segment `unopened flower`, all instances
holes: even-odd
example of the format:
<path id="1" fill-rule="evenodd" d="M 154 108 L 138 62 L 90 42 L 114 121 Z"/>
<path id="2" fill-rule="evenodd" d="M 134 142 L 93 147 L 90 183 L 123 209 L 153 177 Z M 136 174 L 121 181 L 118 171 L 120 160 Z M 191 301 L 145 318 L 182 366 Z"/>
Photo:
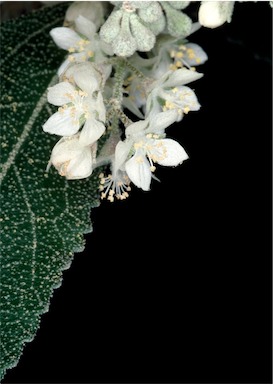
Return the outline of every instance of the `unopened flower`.
<path id="1" fill-rule="evenodd" d="M 230 22 L 232 17 L 235 1 L 202 1 L 199 9 L 198 16 L 199 22 L 202 26 L 210 28 L 215 28 L 220 26 L 226 22 Z"/>
<path id="2" fill-rule="evenodd" d="M 65 15 L 65 23 L 72 24 L 79 16 L 83 16 L 87 19 L 91 21 L 95 24 L 97 29 L 103 24 L 106 11 L 108 3 L 99 1 L 74 1 L 68 8 Z"/>
<path id="3" fill-rule="evenodd" d="M 75 135 L 73 136 L 60 139 L 54 147 L 52 151 L 51 157 L 49 163 L 48 168 L 52 165 L 56 168 L 61 176 L 64 176 L 68 179 L 80 179 L 89 177 L 92 173 L 93 154 L 92 153 L 95 149 L 90 146 L 82 146 L 79 141 L 79 135 Z"/>
<path id="4" fill-rule="evenodd" d="M 101 28 L 99 33 L 102 40 L 112 46 L 114 53 L 118 56 L 129 57 L 136 51 L 146 52 L 152 49 L 156 41 L 155 34 L 150 29 L 146 22 L 152 23 L 162 15 L 162 11 L 161 8 L 157 2 L 145 1 L 125 1 L 121 2 L 113 2 L 116 6 L 104 24 Z"/>

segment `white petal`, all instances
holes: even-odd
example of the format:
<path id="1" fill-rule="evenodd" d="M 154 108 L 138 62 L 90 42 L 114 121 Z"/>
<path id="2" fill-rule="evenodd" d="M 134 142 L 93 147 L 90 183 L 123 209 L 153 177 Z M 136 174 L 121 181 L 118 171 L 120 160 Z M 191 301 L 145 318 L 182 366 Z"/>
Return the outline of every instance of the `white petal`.
<path id="1" fill-rule="evenodd" d="M 52 115 L 46 122 L 43 126 L 43 130 L 52 134 L 54 134 L 62 136 L 70 136 L 74 134 L 78 131 L 80 126 L 79 124 L 79 120 L 76 116 L 72 118 L 71 113 L 69 110 L 71 108 L 68 108 L 62 112 L 57 112 Z"/>
<path id="2" fill-rule="evenodd" d="M 207 61 L 208 57 L 204 50 L 198 45 L 193 43 L 192 43 L 185 44 L 185 45 L 187 49 L 192 49 L 194 52 L 194 58 L 190 58 L 186 50 L 184 54 L 185 55 L 184 58 L 187 64 L 191 66 L 201 65 L 202 64 L 206 61 Z"/>
<path id="3" fill-rule="evenodd" d="M 141 188 L 146 191 L 150 190 L 151 176 L 150 164 L 148 161 L 145 156 L 142 155 L 137 151 L 133 157 L 129 160 L 127 161 L 125 165 L 125 169 L 130 179 L 137 187 Z"/>
<path id="4" fill-rule="evenodd" d="M 75 21 L 76 30 L 81 34 L 85 36 L 90 40 L 92 39 L 96 31 L 96 27 L 94 23 L 81 15 L 77 17 Z"/>
<path id="5" fill-rule="evenodd" d="M 93 144 L 95 142 L 101 137 L 105 130 L 105 127 L 103 123 L 98 121 L 97 120 L 93 118 L 88 118 L 90 119 L 87 119 L 82 130 L 80 134 L 79 140 L 80 144 L 84 146 Z"/>
<path id="6" fill-rule="evenodd" d="M 74 95 L 75 93 L 75 89 L 73 85 L 71 83 L 67 82 L 61 82 L 52 87 L 48 88 L 48 96 L 47 94 L 48 102 L 50 103 L 57 106 L 61 106 L 70 102 L 71 102 L 71 97 L 68 95 Z"/>
<path id="7" fill-rule="evenodd" d="M 77 157 L 73 159 L 72 158 L 67 167 L 67 174 L 65 175 L 67 179 L 80 179 L 89 177 L 92 173 L 92 157 L 91 148 L 89 147 L 84 147 L 81 154 Z"/>
<path id="8" fill-rule="evenodd" d="M 52 151 L 51 160 L 54 166 L 59 163 L 63 163 L 68 161 L 72 158 L 77 157 L 81 152 L 82 148 L 79 144 L 78 140 L 78 136 L 77 135 L 72 137 L 66 138 L 62 138 L 57 142 Z"/>
<path id="9" fill-rule="evenodd" d="M 160 132 L 164 131 L 164 130 L 175 122 L 177 117 L 177 111 L 173 110 L 169 110 L 165 112 L 161 112 L 153 116 L 150 121 L 149 127 L 146 131 L 146 133 L 151 132 L 156 132 L 160 131 Z"/>
<path id="10" fill-rule="evenodd" d="M 64 73 L 68 67 L 71 62 L 70 63 L 69 59 L 66 59 L 61 65 L 58 70 L 58 76 L 61 77 Z"/>
<path id="11" fill-rule="evenodd" d="M 186 113 L 190 111 L 196 111 L 200 109 L 200 105 L 196 96 L 193 90 L 190 88 L 186 86 L 180 86 L 182 87 L 178 87 L 178 91 L 176 95 L 170 92 L 166 93 L 166 100 L 173 102 L 178 106 Z M 188 109 L 188 111 L 185 110 Z"/>
<path id="12" fill-rule="evenodd" d="M 175 71 L 170 71 L 168 75 L 168 79 L 163 83 L 163 87 L 166 88 L 171 88 L 176 87 L 180 85 L 184 85 L 191 82 L 195 81 L 203 76 L 203 74 L 198 72 L 189 70 L 185 68 L 182 68 Z"/>
<path id="13" fill-rule="evenodd" d="M 86 66 L 79 66 L 75 71 L 73 75 L 74 75 L 74 79 L 79 88 L 80 88 L 84 91 L 90 96 L 92 96 L 93 92 L 99 89 L 99 86 L 97 77 L 93 68 Z"/>
<path id="14" fill-rule="evenodd" d="M 92 156 L 90 147 L 83 147 L 79 144 L 78 135 L 67 138 L 62 138 L 54 147 L 52 152 L 50 161 L 60 173 L 68 179 L 78 179 L 88 177 L 92 172 Z"/>
<path id="15" fill-rule="evenodd" d="M 144 132 L 148 125 L 148 120 L 140 120 L 142 121 L 138 121 L 128 126 L 125 131 L 126 137 L 128 137 L 134 135 L 138 135 Z"/>
<path id="16" fill-rule="evenodd" d="M 52 29 L 50 32 L 50 34 L 56 44 L 61 48 L 65 50 L 67 50 L 70 48 L 75 46 L 81 39 L 79 35 L 74 31 L 69 28 L 65 27 L 59 27 Z"/>
<path id="17" fill-rule="evenodd" d="M 116 146 L 115 151 L 115 157 L 114 166 L 116 172 L 119 168 L 120 169 L 127 159 L 127 158 L 132 147 L 132 141 L 128 140 L 124 140 L 126 141 L 119 141 Z"/>
<path id="18" fill-rule="evenodd" d="M 98 114 L 98 119 L 103 122 L 107 121 L 106 120 L 106 111 L 103 99 L 101 92 L 98 92 L 98 94 L 96 102 L 96 111 Z"/>
<path id="19" fill-rule="evenodd" d="M 158 140 L 159 144 L 161 142 L 166 150 L 167 152 L 167 156 L 162 160 L 158 161 L 159 164 L 165 166 L 176 166 L 181 163 L 185 160 L 188 159 L 188 156 L 184 149 L 180 144 L 175 141 L 171 139 L 161 139 L 163 140 Z"/>
<path id="20" fill-rule="evenodd" d="M 78 16 L 81 15 L 90 20 L 96 24 L 97 28 L 103 23 L 104 19 L 104 14 L 105 8 L 103 2 L 97 1 L 76 1 L 69 6 L 66 12 L 65 19 L 67 21 L 71 22 L 75 21 Z"/>
<path id="21" fill-rule="evenodd" d="M 144 117 L 142 113 L 137 107 L 135 104 L 136 103 L 132 101 L 130 97 L 124 97 L 122 103 L 125 108 L 126 108 L 139 118 L 141 119 L 145 118 Z"/>

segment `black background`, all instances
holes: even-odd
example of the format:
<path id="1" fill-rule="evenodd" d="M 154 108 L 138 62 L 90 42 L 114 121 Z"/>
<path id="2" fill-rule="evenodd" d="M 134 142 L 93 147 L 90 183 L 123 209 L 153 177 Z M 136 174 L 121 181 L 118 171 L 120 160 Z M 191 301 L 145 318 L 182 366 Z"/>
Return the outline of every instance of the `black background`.
<path id="1" fill-rule="evenodd" d="M 93 382 L 229 383 L 271 383 L 272 362 L 272 306 L 272 263 L 271 258 L 272 220 L 272 63 L 272 10 L 267 2 L 236 2 L 232 22 L 214 30 L 202 29 L 188 39 L 202 46 L 209 58 L 206 64 L 198 68 L 205 76 L 192 84 L 201 105 L 200 111 L 189 113 L 182 122 L 169 128 L 168 135 L 181 143 L 189 155 L 189 160 L 176 168 L 158 167 L 156 174 L 162 182 L 153 181 L 151 191 L 145 192 L 134 188 L 128 200 L 112 204 L 105 202 L 92 211 L 93 232 L 86 236 L 86 251 L 75 255 L 71 268 L 65 272 L 62 287 L 56 290 L 48 313 L 43 315 L 40 329 L 32 342 L 27 344 L 17 367 L 8 371 L 2 383 L 84 383 Z"/>

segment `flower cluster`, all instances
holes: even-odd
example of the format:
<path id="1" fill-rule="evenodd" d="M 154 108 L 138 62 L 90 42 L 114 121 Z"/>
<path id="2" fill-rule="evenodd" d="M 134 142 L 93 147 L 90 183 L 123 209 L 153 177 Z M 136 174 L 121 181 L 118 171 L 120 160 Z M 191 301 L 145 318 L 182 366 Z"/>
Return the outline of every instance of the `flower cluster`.
<path id="1" fill-rule="evenodd" d="M 108 173 L 102 172 L 99 176 L 99 186 L 101 197 L 112 201 L 127 198 L 132 184 L 146 191 L 150 189 L 152 179 L 157 179 L 155 173 L 157 165 L 173 167 L 188 159 L 188 155 L 183 147 L 173 139 L 167 137 L 166 131 L 169 126 L 182 120 L 184 116 L 190 112 L 199 110 L 200 104 L 190 84 L 204 76 L 195 69 L 207 60 L 207 55 L 199 45 L 188 41 L 189 36 L 201 27 L 200 22 L 193 21 L 186 13 L 189 2 L 181 1 L 125 1 L 95 2 L 75 2 L 67 9 L 64 25 L 53 29 L 50 33 L 56 45 L 67 52 L 66 58 L 58 71 L 59 82 L 48 89 L 48 102 L 57 108 L 55 112 L 43 125 L 43 131 L 61 137 L 53 148 L 48 167 L 53 165 L 61 175 L 69 179 L 89 178 L 96 167 L 110 168 Z M 207 6 L 203 1 L 200 8 L 201 19 L 204 20 Z M 226 21 L 231 16 L 230 6 L 221 6 L 227 16 Z"/>

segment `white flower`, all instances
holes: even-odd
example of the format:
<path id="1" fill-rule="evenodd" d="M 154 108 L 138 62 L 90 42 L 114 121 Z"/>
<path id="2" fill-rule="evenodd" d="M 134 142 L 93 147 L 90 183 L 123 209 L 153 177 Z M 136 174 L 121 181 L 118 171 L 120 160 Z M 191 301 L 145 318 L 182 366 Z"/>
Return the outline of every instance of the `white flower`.
<path id="1" fill-rule="evenodd" d="M 68 8 L 65 15 L 65 22 L 71 23 L 75 21 L 80 15 L 91 21 L 95 24 L 97 29 L 99 28 L 104 21 L 104 14 L 106 13 L 108 4 L 100 1 L 74 1 Z"/>
<path id="2" fill-rule="evenodd" d="M 53 114 L 46 122 L 43 126 L 43 131 L 62 136 L 70 136 L 75 134 L 82 128 L 79 139 L 82 145 L 90 145 L 99 139 L 105 130 L 105 108 L 101 93 L 98 89 L 98 82 L 92 72 L 84 71 L 75 71 L 74 76 L 75 86 L 66 81 L 58 83 L 54 86 L 49 88 L 48 93 L 48 102 L 59 107 L 58 111 Z"/>
<path id="3" fill-rule="evenodd" d="M 60 67 L 58 71 L 58 75 L 61 76 L 68 67 L 71 62 L 74 63 L 79 62 L 92 61 L 99 62 L 105 60 L 107 54 L 112 55 L 113 53 L 111 47 L 106 44 L 101 42 L 96 32 L 97 27 L 94 23 L 81 15 L 76 18 L 75 23 L 76 32 L 68 27 L 59 27 L 53 28 L 50 32 L 50 34 L 56 44 L 61 48 L 69 52 L 69 56 Z"/>
<path id="4" fill-rule="evenodd" d="M 162 98 L 165 102 L 162 107 L 163 111 L 172 110 L 177 110 L 177 117 L 176 121 L 178 122 L 182 120 L 183 115 L 188 113 L 191 111 L 196 111 L 200 109 L 200 105 L 194 92 L 189 87 L 185 86 L 179 86 L 175 87 L 168 91 L 164 91 L 158 92 L 158 97 Z"/>
<path id="5" fill-rule="evenodd" d="M 92 173 L 92 169 L 93 157 L 92 152 L 95 149 L 90 146 L 82 146 L 79 141 L 79 134 L 74 136 L 60 139 L 54 147 L 51 156 L 48 168 L 53 164 L 58 171 L 61 176 L 64 176 L 68 179 L 80 179 L 89 177 Z"/>
<path id="6" fill-rule="evenodd" d="M 184 85 L 201 78 L 203 74 L 192 71 L 185 68 L 182 68 L 175 71 L 169 71 L 158 80 L 152 84 L 150 93 L 147 99 L 146 110 L 146 116 L 150 115 L 151 116 L 161 111 L 173 110 L 177 112 L 176 121 L 181 121 L 184 115 L 191 111 L 195 111 L 199 109 L 200 105 L 197 100 L 195 93 L 189 88 Z"/>
<path id="7" fill-rule="evenodd" d="M 208 56 L 200 46 L 194 43 L 186 43 L 184 44 L 179 44 L 178 46 L 174 46 L 169 52 L 170 57 L 174 60 L 172 64 L 171 63 L 169 68 L 173 70 L 184 67 L 190 69 L 193 67 L 204 64 L 208 60 Z"/>
<path id="8" fill-rule="evenodd" d="M 176 166 L 188 158 L 188 156 L 182 146 L 172 139 L 162 139 L 159 135 L 150 133 L 143 136 L 136 142 L 134 144 L 135 155 L 125 163 L 125 169 L 131 181 L 138 187 L 146 191 L 150 189 L 152 174 L 155 170 L 154 162 L 165 166 Z"/>
<path id="9" fill-rule="evenodd" d="M 146 191 L 150 189 L 150 185 L 155 169 L 155 163 L 166 166 L 176 166 L 188 158 L 187 154 L 180 144 L 171 139 L 166 139 L 164 131 L 169 126 L 176 120 L 176 112 L 171 110 L 157 114 L 144 120 L 136 122 L 127 127 L 125 132 L 126 136 L 125 141 L 121 141 L 116 145 L 115 158 L 112 167 L 114 171 L 113 174 L 117 174 L 117 171 L 125 171 L 131 181 L 138 187 Z"/>
<path id="10" fill-rule="evenodd" d="M 139 118 L 144 118 L 143 114 L 147 100 L 148 92 L 159 84 L 153 80 L 164 81 L 166 72 L 175 71 L 184 67 L 194 72 L 196 66 L 203 64 L 208 58 L 206 54 L 199 45 L 192 43 L 181 42 L 181 39 L 165 38 L 163 42 L 159 42 L 158 55 L 150 59 L 146 59 L 142 58 L 136 54 L 130 59 L 131 64 L 138 66 L 146 77 L 144 79 L 132 74 L 128 79 L 128 85 L 126 89 L 128 96 L 123 99 L 123 105 Z M 200 106 L 197 101 L 196 97 L 192 91 L 192 101 L 186 100 L 190 103 L 184 103 L 179 107 L 179 102 L 177 106 L 179 113 L 185 109 L 184 114 L 189 110 L 198 110 Z M 181 93 L 179 97 L 183 97 Z M 168 97 L 168 101 L 172 101 Z M 180 88 L 177 86 L 176 90 Z"/>
<path id="11" fill-rule="evenodd" d="M 199 10 L 198 14 L 199 22 L 202 26 L 210 28 L 215 28 L 220 26 L 226 22 L 230 22 L 233 12 L 234 5 L 235 1 L 202 1 Z"/>

